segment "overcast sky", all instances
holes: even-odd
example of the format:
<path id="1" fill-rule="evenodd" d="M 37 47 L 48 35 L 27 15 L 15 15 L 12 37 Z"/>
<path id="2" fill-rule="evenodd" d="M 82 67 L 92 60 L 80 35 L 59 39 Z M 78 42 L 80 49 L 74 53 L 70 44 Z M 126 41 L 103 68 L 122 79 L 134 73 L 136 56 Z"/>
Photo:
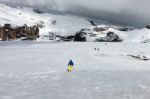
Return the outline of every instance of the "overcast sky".
<path id="1" fill-rule="evenodd" d="M 0 1 L 11 2 L 15 3 L 15 4 L 19 5 L 24 4 L 22 5 L 34 6 L 45 9 L 51 9 L 58 10 L 63 12 L 67 12 L 79 15 L 90 17 L 92 18 L 103 19 L 118 23 L 132 25 L 139 27 L 145 26 L 146 24 L 150 23 L 150 0 L 0 0 Z"/>

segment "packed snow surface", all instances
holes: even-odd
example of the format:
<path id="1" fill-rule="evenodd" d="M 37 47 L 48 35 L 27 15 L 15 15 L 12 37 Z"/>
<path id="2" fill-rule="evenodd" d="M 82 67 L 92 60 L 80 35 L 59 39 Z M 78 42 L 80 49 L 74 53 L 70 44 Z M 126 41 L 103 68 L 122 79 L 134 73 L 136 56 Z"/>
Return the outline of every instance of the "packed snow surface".
<path id="1" fill-rule="evenodd" d="M 0 69 L 0 99 L 150 99 L 150 76 L 150 61 L 144 61 L 140 60 L 127 56 L 129 54 L 142 54 L 149 57 L 150 53 L 150 47 L 149 43 L 144 44 L 144 43 L 107 43 L 85 42 L 86 43 L 68 42 L 54 43 L 46 42 L 48 43 L 38 42 L 0 42 Z M 68 62 L 71 58 L 75 62 L 74 71 L 70 73 L 66 71 Z"/>

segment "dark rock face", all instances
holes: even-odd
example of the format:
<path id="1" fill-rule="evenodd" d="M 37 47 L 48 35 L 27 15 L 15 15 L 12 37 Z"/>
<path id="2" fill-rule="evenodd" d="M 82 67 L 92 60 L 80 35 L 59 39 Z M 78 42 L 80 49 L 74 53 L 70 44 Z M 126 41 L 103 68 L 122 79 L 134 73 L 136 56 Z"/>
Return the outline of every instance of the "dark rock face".
<path id="1" fill-rule="evenodd" d="M 25 31 L 27 39 L 28 40 L 36 40 L 36 38 L 39 38 L 39 29 L 35 24 L 34 26 L 26 27 L 26 31 Z"/>
<path id="2" fill-rule="evenodd" d="M 136 28 L 130 27 L 120 27 L 115 29 L 117 29 L 117 30 L 125 32 L 130 31 L 132 31 Z"/>
<path id="3" fill-rule="evenodd" d="M 69 36 L 67 36 L 66 39 L 70 39 L 71 40 L 75 38 L 75 36 L 71 35 Z"/>
<path id="4" fill-rule="evenodd" d="M 10 25 L 12 24 L 5 24 L 4 26 L 0 26 L 0 37 L 2 41 L 10 40 L 15 39 L 16 39 L 16 33 L 15 29 Z"/>
<path id="5" fill-rule="evenodd" d="M 89 21 L 92 26 L 98 26 L 93 22 L 95 21 L 91 20 Z"/>
<path id="6" fill-rule="evenodd" d="M 142 43 L 149 43 L 150 41 L 150 39 L 147 39 L 141 42 Z"/>
<path id="7" fill-rule="evenodd" d="M 129 31 L 129 29 L 127 28 L 119 28 L 120 31 Z"/>
<path id="8" fill-rule="evenodd" d="M 148 29 L 150 29 L 150 24 L 145 27 Z"/>
<path id="9" fill-rule="evenodd" d="M 95 26 L 94 31 L 99 32 L 105 31 L 109 29 L 109 27 L 96 27 Z"/>
<path id="10" fill-rule="evenodd" d="M 122 41 L 119 37 L 118 35 L 113 32 L 108 32 L 106 36 L 107 37 L 101 37 L 95 40 L 95 41 L 102 42 L 121 42 Z"/>
<path id="11" fill-rule="evenodd" d="M 149 61 L 150 59 L 150 58 L 144 55 L 140 55 L 128 54 L 127 56 L 137 59 L 145 61 Z"/>
<path id="12" fill-rule="evenodd" d="M 23 37 L 27 38 L 24 40 L 34 40 L 39 37 L 39 30 L 38 26 L 34 25 L 35 26 L 28 26 L 26 25 L 22 26 L 12 27 L 11 24 L 5 24 L 4 26 L 0 26 L 0 37 L 2 41 L 11 40 L 15 40 Z"/>
<path id="13" fill-rule="evenodd" d="M 34 12 L 39 14 L 43 14 L 44 12 L 38 9 L 33 9 Z"/>
<path id="14" fill-rule="evenodd" d="M 75 36 L 74 35 L 64 36 L 56 35 L 56 37 L 60 39 L 62 41 L 73 41 Z"/>
<path id="15" fill-rule="evenodd" d="M 78 41 L 85 42 L 86 40 L 86 33 L 84 33 L 81 29 L 81 31 L 76 33 L 74 39 L 74 41 Z"/>
<path id="16" fill-rule="evenodd" d="M 54 25 L 56 25 L 57 21 L 55 20 L 53 20 L 52 23 Z"/>

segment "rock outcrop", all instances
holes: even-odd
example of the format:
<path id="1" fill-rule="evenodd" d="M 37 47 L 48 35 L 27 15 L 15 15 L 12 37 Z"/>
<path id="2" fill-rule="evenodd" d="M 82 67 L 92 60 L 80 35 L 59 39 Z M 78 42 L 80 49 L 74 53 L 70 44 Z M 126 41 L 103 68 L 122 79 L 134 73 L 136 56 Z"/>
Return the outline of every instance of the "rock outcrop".
<path id="1" fill-rule="evenodd" d="M 148 29 L 150 29 L 150 24 L 149 24 L 145 27 Z"/>
<path id="2" fill-rule="evenodd" d="M 74 39 L 74 41 L 80 41 L 85 42 L 86 40 L 86 33 L 81 30 L 81 31 L 76 33 Z"/>
<path id="3" fill-rule="evenodd" d="M 5 24 L 4 26 L 0 26 L 0 37 L 2 41 L 13 40 L 19 39 L 23 37 L 26 39 L 24 40 L 34 40 L 39 37 L 39 30 L 38 26 L 34 25 L 35 26 L 28 26 L 26 25 L 22 26 L 12 27 L 11 24 Z"/>
<path id="4" fill-rule="evenodd" d="M 116 29 L 106 25 L 101 25 L 97 26 L 93 26 L 88 28 L 84 28 L 80 30 L 80 31 L 75 34 L 75 38 L 74 41 L 88 41 L 103 42 L 121 42 L 122 40 L 116 32 L 118 33 L 119 30 Z"/>
<path id="5" fill-rule="evenodd" d="M 122 41 L 119 37 L 118 35 L 113 32 L 108 32 L 106 36 L 105 37 L 101 37 L 95 40 L 95 41 L 102 42 L 118 42 Z"/>

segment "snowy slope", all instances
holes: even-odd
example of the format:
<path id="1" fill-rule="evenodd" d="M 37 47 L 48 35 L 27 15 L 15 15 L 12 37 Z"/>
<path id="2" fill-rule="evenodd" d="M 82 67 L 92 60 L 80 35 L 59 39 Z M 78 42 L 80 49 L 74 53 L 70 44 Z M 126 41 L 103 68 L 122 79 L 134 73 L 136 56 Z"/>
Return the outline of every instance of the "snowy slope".
<path id="1" fill-rule="evenodd" d="M 77 32 L 84 28 L 91 29 L 88 32 L 95 34 L 100 34 L 96 37 L 100 37 L 104 36 L 103 34 L 105 34 L 109 31 L 112 31 L 120 37 L 123 41 L 128 42 L 142 42 L 150 39 L 150 29 L 142 28 L 144 29 L 135 29 L 128 31 L 121 31 L 117 29 L 124 26 L 110 25 L 103 25 L 103 23 L 100 23 L 102 24 L 97 26 L 100 27 L 105 27 L 103 26 L 112 27 L 108 29 L 110 30 L 104 31 L 106 33 L 101 34 L 94 31 L 93 30 L 94 26 L 92 26 L 88 20 L 84 18 L 79 17 L 70 15 L 66 15 L 47 13 L 40 14 L 33 11 L 33 8 L 29 8 L 25 7 L 21 8 L 20 7 L 16 8 L 7 6 L 3 4 L 0 4 L 0 24 L 2 25 L 6 23 L 9 23 L 15 26 L 18 25 L 18 26 L 26 24 L 30 26 L 30 25 L 34 25 L 39 24 L 45 26 L 42 28 L 40 28 L 40 33 L 41 37 L 44 35 L 48 35 L 50 31 L 51 32 L 54 33 L 58 35 L 66 36 L 69 35 L 73 35 Z M 90 37 L 89 39 L 88 37 L 88 41 L 93 41 L 93 38 Z M 41 38 L 40 40 L 42 40 Z"/>
<path id="2" fill-rule="evenodd" d="M 127 43 L 101 43 L 91 42 L 79 43 L 75 42 L 59 43 L 48 43 L 26 42 L 2 42 L 0 46 L 0 53 L 1 51 L 0 60 L 0 68 L 0 99 L 149 99 L 150 95 L 149 93 L 150 91 L 150 61 L 145 61 L 134 58 L 127 56 L 129 54 L 142 54 L 150 57 L 150 48 L 149 44 L 137 43 L 125 42 Z M 75 66 L 73 67 L 75 68 L 73 72 L 69 73 L 66 71 L 68 62 L 71 58 L 74 62 Z M 99 48 L 99 50 L 94 50 L 95 48 Z"/>
<path id="3" fill-rule="evenodd" d="M 22 25 L 26 24 L 28 25 L 43 24 L 44 26 L 44 28 L 39 32 L 42 34 L 48 34 L 48 32 L 53 32 L 57 34 L 64 35 L 73 34 L 79 30 L 84 27 L 90 26 L 90 23 L 86 20 L 85 19 L 74 16 L 68 15 L 63 15 L 47 14 L 48 13 L 43 14 L 39 14 L 34 12 L 32 8 L 28 8 L 24 7 L 25 8 L 14 8 L 1 4 L 0 5 L 0 17 L 1 25 L 5 24 L 6 23 L 10 23 L 14 25 Z M 51 23 L 56 20 L 56 24 L 54 25 Z"/>
<path id="4" fill-rule="evenodd" d="M 131 34 L 135 35 L 133 34 L 138 34 L 131 40 L 134 42 L 142 42 L 146 40 L 149 40 L 150 38 L 150 29 L 144 28 L 143 29 L 132 31 Z"/>

